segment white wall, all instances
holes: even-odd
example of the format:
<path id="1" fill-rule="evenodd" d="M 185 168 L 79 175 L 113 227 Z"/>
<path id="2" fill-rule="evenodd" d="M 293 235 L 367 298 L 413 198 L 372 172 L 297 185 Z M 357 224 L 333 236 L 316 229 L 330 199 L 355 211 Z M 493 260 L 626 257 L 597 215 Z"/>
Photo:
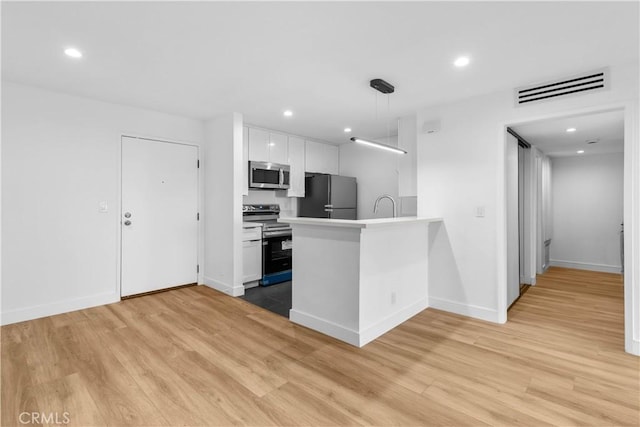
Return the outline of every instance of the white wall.
<path id="1" fill-rule="evenodd" d="M 234 296 L 244 295 L 242 279 L 242 193 L 243 167 L 243 125 L 242 114 L 230 113 L 210 120 L 205 123 L 205 158 L 204 163 L 205 179 L 205 247 L 204 284 L 213 288 Z"/>
<path id="2" fill-rule="evenodd" d="M 418 112 L 418 130 L 425 121 L 441 120 L 441 131 L 432 134 L 418 133 L 417 164 L 418 215 L 428 217 L 442 217 L 452 263 L 448 271 L 443 270 L 440 276 L 430 278 L 430 305 L 447 309 L 496 322 L 506 322 L 506 289 L 505 126 L 545 119 L 555 116 L 589 112 L 607 108 L 625 108 L 625 150 L 628 154 L 625 165 L 628 185 L 625 190 L 631 202 L 625 208 L 625 225 L 634 221 L 636 233 L 640 226 L 640 189 L 637 183 L 640 179 L 640 150 L 638 144 L 638 65 L 611 68 L 611 90 L 519 107 L 514 107 L 513 92 L 509 90 L 434 107 Z M 624 252 L 634 264 L 625 267 L 626 341 L 627 351 L 640 351 L 638 307 L 640 307 L 639 252 L 640 239 L 635 235 Z M 486 210 L 485 218 L 475 218 L 474 213 L 477 206 L 484 206 Z"/>
<path id="3" fill-rule="evenodd" d="M 551 243 L 551 264 L 567 267 L 609 272 L 620 272 L 621 266 L 619 232 L 623 217 L 623 153 L 552 158 L 552 168 L 554 179 L 552 187 L 553 208 L 552 213 L 555 229 L 555 236 Z"/>
<path id="4" fill-rule="evenodd" d="M 398 177 L 399 197 L 404 198 L 408 197 L 415 198 L 417 194 L 416 182 L 417 183 L 416 167 L 417 155 L 416 157 L 417 143 L 417 129 L 416 114 L 398 118 L 398 127 L 397 146 L 405 150 L 407 153 L 398 157 Z"/>
<path id="5" fill-rule="evenodd" d="M 119 300 L 120 155 L 122 134 L 201 144 L 203 137 L 202 122 L 194 120 L 47 91 L 2 81 L 2 324 L 10 323 L 112 302 Z M 98 213 L 99 201 L 108 202 L 109 213 Z"/>
<path id="6" fill-rule="evenodd" d="M 376 198 L 383 194 L 390 194 L 398 202 L 397 211 L 400 216 L 400 206 L 398 198 L 398 154 L 353 143 L 347 143 L 339 146 L 340 150 L 340 175 L 356 177 L 357 181 L 357 219 L 363 219 L 391 217 L 393 212 L 390 200 L 381 200 L 377 214 L 372 213 Z M 389 145 L 397 146 L 397 136 L 378 140 Z"/>

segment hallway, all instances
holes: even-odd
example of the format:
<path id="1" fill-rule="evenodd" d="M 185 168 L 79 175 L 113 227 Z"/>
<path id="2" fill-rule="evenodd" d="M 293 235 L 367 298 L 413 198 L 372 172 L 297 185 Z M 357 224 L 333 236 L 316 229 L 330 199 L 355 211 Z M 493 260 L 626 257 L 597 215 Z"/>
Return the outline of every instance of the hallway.
<path id="1" fill-rule="evenodd" d="M 513 305 L 508 314 L 508 322 L 533 326 L 538 330 L 537 334 L 544 335 L 545 341 L 556 344 L 554 338 L 558 337 L 557 345 L 578 346 L 587 345 L 586 340 L 590 343 L 589 353 L 598 352 L 620 351 L 624 349 L 624 334 L 623 279 L 622 275 L 556 267 L 550 267 L 545 274 L 537 276 L 537 285 L 529 287 L 526 293 Z"/>

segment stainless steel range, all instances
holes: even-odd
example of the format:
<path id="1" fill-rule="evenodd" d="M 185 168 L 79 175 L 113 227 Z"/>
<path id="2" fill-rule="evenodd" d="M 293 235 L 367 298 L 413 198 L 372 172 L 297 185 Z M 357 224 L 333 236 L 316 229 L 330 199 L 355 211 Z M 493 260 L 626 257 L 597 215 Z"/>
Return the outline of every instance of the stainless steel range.
<path id="1" fill-rule="evenodd" d="M 262 246 L 263 250 L 262 265 L 262 279 L 259 284 L 266 286 L 286 281 L 291 280 L 292 256 L 292 236 L 291 225 L 277 222 L 280 213 L 280 209 L 279 205 L 243 205 L 243 222 L 254 222 L 262 224 Z"/>

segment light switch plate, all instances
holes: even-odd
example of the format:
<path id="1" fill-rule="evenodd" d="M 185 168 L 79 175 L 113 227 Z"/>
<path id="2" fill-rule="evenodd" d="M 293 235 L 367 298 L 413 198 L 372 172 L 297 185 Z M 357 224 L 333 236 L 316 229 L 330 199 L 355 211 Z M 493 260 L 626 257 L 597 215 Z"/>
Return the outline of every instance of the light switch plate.
<path id="1" fill-rule="evenodd" d="M 108 205 L 107 201 L 100 201 L 99 204 L 99 212 L 102 213 L 107 213 L 108 211 Z"/>
<path id="2" fill-rule="evenodd" d="M 478 206 L 477 208 L 476 206 L 475 215 L 477 217 L 485 217 L 485 207 L 483 206 Z"/>

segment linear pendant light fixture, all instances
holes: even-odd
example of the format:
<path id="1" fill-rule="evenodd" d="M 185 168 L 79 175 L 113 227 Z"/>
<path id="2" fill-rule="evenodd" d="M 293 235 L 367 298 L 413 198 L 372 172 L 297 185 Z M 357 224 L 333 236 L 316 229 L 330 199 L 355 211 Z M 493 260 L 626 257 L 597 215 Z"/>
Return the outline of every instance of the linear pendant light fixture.
<path id="1" fill-rule="evenodd" d="M 394 146 L 358 137 L 352 137 L 349 139 L 353 142 L 373 147 L 400 154 L 407 154 L 407 151 Z M 381 79 L 374 79 L 370 81 L 370 86 L 380 92 L 387 95 L 387 100 L 388 102 L 388 95 L 394 92 L 394 86 Z M 387 102 L 387 120 L 388 122 L 389 110 L 389 103 Z M 376 99 L 376 112 L 377 110 L 377 97 Z M 388 134 L 386 138 L 390 138 Z M 387 132 L 388 130 L 388 123 L 387 125 Z"/>
<path id="2" fill-rule="evenodd" d="M 349 139 L 354 142 L 374 147 L 382 149 L 400 154 L 407 154 L 407 151 L 393 146 L 374 141 L 367 140 L 357 137 L 353 137 Z"/>

